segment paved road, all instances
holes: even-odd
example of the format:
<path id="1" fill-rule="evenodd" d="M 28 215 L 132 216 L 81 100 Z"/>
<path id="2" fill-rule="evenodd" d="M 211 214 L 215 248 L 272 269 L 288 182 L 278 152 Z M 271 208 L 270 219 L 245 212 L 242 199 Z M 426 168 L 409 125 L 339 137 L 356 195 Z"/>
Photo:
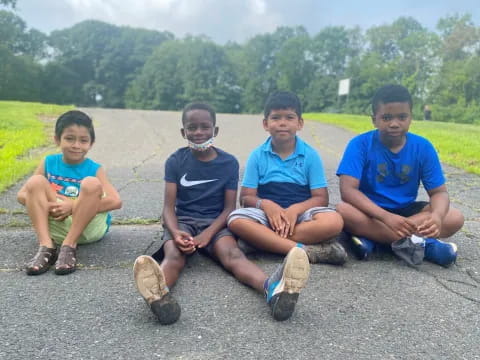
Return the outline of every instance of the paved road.
<path id="1" fill-rule="evenodd" d="M 176 324 L 164 327 L 156 323 L 134 286 L 131 269 L 134 259 L 160 241 L 161 229 L 158 222 L 163 200 L 163 165 L 167 155 L 185 143 L 179 134 L 180 113 L 169 112 L 88 109 L 95 120 L 98 141 L 89 155 L 103 164 L 124 201 L 124 208 L 113 213 L 116 224 L 103 242 L 81 247 L 78 252 L 81 269 L 70 276 L 59 277 L 50 272 L 39 277 L 27 277 L 22 269 L 23 265 L 36 251 L 33 232 L 26 225 L 28 219 L 14 200 L 21 182 L 0 196 L 0 208 L 9 210 L 0 214 L 0 289 L 0 359 L 48 359 L 52 358 L 105 359 L 319 359 L 480 359 L 480 266 L 479 222 L 480 178 L 449 167 L 445 168 L 453 203 L 465 213 L 467 220 L 465 227 L 455 238 L 461 250 L 457 264 L 448 270 L 426 263 L 417 271 L 388 256 L 361 263 L 353 258 L 342 268 L 314 264 L 308 285 L 302 294 L 292 319 L 279 323 L 271 318 L 262 296 L 242 285 L 207 258 L 195 254 L 173 291 L 182 306 L 182 316 Z M 218 115 L 220 132 L 215 144 L 235 154 L 243 165 L 251 149 L 266 138 L 260 116 Z M 334 127 L 308 122 L 300 135 L 318 149 L 322 156 L 330 186 L 330 200 L 333 205 L 339 200 L 337 180 L 334 173 L 344 147 L 353 134 Z M 252 259 L 269 273 L 282 259 L 275 256 L 253 255 Z"/>

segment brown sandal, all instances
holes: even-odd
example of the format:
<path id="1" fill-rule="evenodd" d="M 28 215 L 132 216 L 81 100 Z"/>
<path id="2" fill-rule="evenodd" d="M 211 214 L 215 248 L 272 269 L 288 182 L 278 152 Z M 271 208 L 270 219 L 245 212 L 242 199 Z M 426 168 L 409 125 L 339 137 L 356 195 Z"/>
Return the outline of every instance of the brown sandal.
<path id="1" fill-rule="evenodd" d="M 54 264 L 56 257 L 56 248 L 49 248 L 46 246 L 40 246 L 38 249 L 36 254 L 30 261 L 26 266 L 26 273 L 29 275 L 38 275 L 42 274 L 48 270 L 50 266 Z"/>
<path id="2" fill-rule="evenodd" d="M 55 274 L 60 275 L 65 275 L 74 272 L 76 269 L 76 248 L 71 247 L 67 245 L 62 245 L 59 252 L 57 260 L 55 264 Z"/>

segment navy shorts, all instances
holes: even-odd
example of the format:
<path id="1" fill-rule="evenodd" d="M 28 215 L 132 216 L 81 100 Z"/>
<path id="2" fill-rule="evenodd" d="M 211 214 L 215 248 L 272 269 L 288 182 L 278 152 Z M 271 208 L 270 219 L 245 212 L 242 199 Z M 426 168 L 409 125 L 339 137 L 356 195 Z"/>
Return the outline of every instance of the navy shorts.
<path id="1" fill-rule="evenodd" d="M 383 208 L 389 212 L 405 217 L 409 217 L 414 215 L 420 212 L 428 205 L 429 205 L 429 202 L 423 201 L 417 201 L 412 203 L 405 207 L 395 209 Z"/>
<path id="2" fill-rule="evenodd" d="M 214 219 L 195 218 L 187 216 L 178 216 L 177 218 L 179 229 L 188 233 L 193 237 L 199 234 L 213 223 Z M 217 232 L 213 237 L 206 247 L 199 249 L 199 251 L 205 253 L 213 258 L 215 258 L 213 251 L 214 246 L 219 239 L 226 236 L 231 236 L 235 238 L 235 235 L 226 227 Z M 161 248 L 152 255 L 153 258 L 159 262 L 164 259 L 164 252 L 163 247 L 168 240 L 173 240 L 173 237 L 166 227 L 164 225 L 164 232 L 162 238 L 164 241 Z"/>

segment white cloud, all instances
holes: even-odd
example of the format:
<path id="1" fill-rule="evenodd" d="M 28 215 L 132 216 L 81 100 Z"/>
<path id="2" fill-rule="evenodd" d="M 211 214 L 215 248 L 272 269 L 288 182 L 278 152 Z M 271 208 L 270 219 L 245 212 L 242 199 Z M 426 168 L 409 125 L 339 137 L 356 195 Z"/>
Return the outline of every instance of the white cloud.
<path id="1" fill-rule="evenodd" d="M 205 35 L 220 43 L 231 41 L 243 42 L 257 34 L 275 31 L 278 26 L 305 26 L 312 36 L 327 25 L 341 25 L 352 27 L 358 24 L 365 29 L 375 24 L 392 22 L 400 16 L 412 16 L 423 24 L 432 27 L 440 17 L 456 12 L 462 13 L 471 12 L 477 25 L 480 21 L 480 8 L 476 4 L 478 0 L 457 0 L 453 3 L 448 0 L 425 0 L 419 5 L 418 0 L 406 0 L 395 2 L 385 2 L 385 0 L 337 0 L 333 2 L 320 0 L 229 0 L 40 0 L 18 0 L 18 13 L 27 23 L 29 27 L 33 27 L 45 32 L 69 27 L 83 20 L 94 19 L 117 25 L 125 25 L 172 32 L 178 37 L 182 37 L 186 34 Z"/>

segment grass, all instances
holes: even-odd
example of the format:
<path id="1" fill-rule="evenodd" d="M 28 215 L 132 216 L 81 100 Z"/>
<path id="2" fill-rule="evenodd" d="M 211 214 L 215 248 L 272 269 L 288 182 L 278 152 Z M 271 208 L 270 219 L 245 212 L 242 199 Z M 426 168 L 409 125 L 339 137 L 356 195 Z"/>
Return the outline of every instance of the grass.
<path id="1" fill-rule="evenodd" d="M 480 126 L 454 123 L 449 123 L 429 121 L 413 121 L 410 127 L 411 132 L 425 137 L 430 140 L 436 149 L 442 162 L 475 174 L 480 174 L 480 143 L 478 140 L 480 137 Z M 307 113 L 302 116 L 307 119 L 335 125 L 357 133 L 361 133 L 373 129 L 371 118 L 367 116 L 340 114 L 312 113 Z"/>
<path id="2" fill-rule="evenodd" d="M 60 114 L 74 107 L 70 106 L 64 106 L 36 103 L 5 101 L 0 101 L 0 193 L 18 181 L 18 180 L 31 173 L 48 151 L 45 147 L 53 144 L 53 129 L 54 119 Z"/>

